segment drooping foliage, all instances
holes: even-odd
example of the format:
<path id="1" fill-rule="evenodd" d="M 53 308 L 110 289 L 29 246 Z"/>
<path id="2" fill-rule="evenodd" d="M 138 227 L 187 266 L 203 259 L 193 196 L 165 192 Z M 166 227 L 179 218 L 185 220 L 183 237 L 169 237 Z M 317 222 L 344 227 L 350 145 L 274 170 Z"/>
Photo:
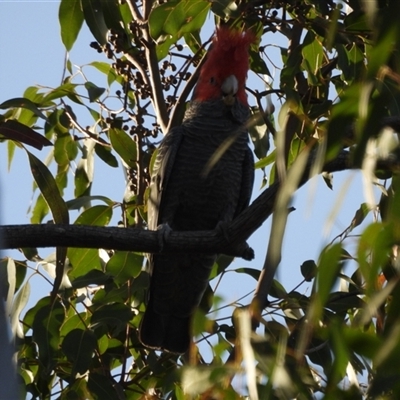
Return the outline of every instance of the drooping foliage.
<path id="1" fill-rule="evenodd" d="M 169 398 L 236 399 L 248 396 L 252 399 L 330 399 L 399 398 L 400 390 L 398 361 L 400 354 L 400 289 L 397 253 L 399 240 L 399 178 L 396 170 L 375 170 L 376 159 L 388 153 L 398 157 L 394 131 L 382 128 L 382 120 L 400 116 L 400 2 L 396 0 L 207 1 L 203 0 L 140 1 L 130 0 L 61 0 L 59 11 L 61 38 L 67 52 L 72 49 L 85 23 L 93 34 L 93 62 L 80 68 L 97 71 L 99 80 L 85 80 L 67 56 L 62 84 L 52 89 L 29 86 L 22 96 L 0 103 L 0 141 L 7 146 L 10 163 L 16 150 L 25 149 L 37 192 L 31 214 L 32 225 L 51 219 L 55 223 L 69 224 L 72 210 L 79 215 L 73 223 L 101 227 L 113 223 L 129 229 L 145 229 L 149 178 L 155 150 L 163 133 L 180 123 L 215 25 L 224 23 L 239 29 L 251 29 L 256 37 L 250 53 L 249 101 L 253 117 L 249 126 L 259 171 L 265 190 L 276 181 L 283 181 L 303 152 L 315 148 L 315 168 L 336 157 L 343 147 L 351 147 L 352 166 L 363 168 L 366 175 L 383 190 L 380 205 L 362 204 L 347 229 L 324 248 L 317 260 L 305 260 L 300 267 L 304 279 L 295 291 L 288 291 L 275 280 L 257 332 L 252 334 L 246 304 L 227 307 L 228 317 L 217 321 L 210 311 L 219 305 L 218 284 L 211 284 L 193 323 L 195 342 L 188 357 L 150 351 L 138 343 L 137 331 L 145 306 L 144 299 L 149 280 L 143 253 L 91 249 L 61 248 L 43 261 L 37 249 L 22 249 L 21 259 L 3 258 L 0 264 L 0 272 L 8 292 L 7 305 L 16 346 L 21 388 L 32 398 L 142 399 L 147 398 Z M 94 160 L 108 167 L 125 169 L 128 183 L 124 198 L 112 198 L 92 193 Z M 38 262 L 57 271 L 53 296 L 45 296 L 26 312 L 22 312 L 31 291 L 28 266 Z M 222 279 L 232 259 L 222 255 L 214 265 L 211 279 Z M 50 150 L 55 173 L 29 149 Z M 362 225 L 351 253 L 346 242 L 369 215 L 374 215 L 374 222 Z M 258 279 L 260 271 L 250 267 L 238 271 Z M 269 58 L 269 49 L 280 46 L 280 60 Z M 352 262 L 351 275 L 344 274 L 343 265 Z M 64 193 L 73 190 L 73 198 L 67 199 Z M 301 284 L 308 284 L 311 289 L 308 293 Z M 246 383 L 236 384 L 238 376 Z"/>

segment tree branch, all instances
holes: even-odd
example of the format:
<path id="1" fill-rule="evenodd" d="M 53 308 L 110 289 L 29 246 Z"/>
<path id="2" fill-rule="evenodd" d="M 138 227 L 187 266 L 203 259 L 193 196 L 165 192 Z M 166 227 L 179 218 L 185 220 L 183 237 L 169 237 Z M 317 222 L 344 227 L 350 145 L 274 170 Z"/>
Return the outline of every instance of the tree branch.
<path id="1" fill-rule="evenodd" d="M 99 248 L 136 251 L 151 253 L 156 253 L 161 251 L 158 232 L 138 229 L 76 225 L 43 224 L 41 225 L 14 225 L 0 226 L 0 235 L 3 239 L 0 249 L 5 249 L 31 247 L 52 247 L 59 246 L 83 248 Z M 225 229 L 223 234 L 220 230 L 182 232 L 172 231 L 161 250 L 166 253 L 197 252 L 207 254 L 213 254 L 220 253 L 249 259 L 251 255 L 244 243 L 263 223 L 272 214 L 277 194 L 281 186 L 280 182 L 276 182 L 268 188 L 243 212 Z M 322 170 L 329 172 L 335 172 L 353 168 L 350 162 L 350 152 L 342 151 L 336 159 L 326 164 Z M 377 167 L 381 169 L 400 170 L 400 160 L 394 156 L 385 160 L 379 161 Z M 300 182 L 300 187 L 310 179 L 309 167 Z"/>

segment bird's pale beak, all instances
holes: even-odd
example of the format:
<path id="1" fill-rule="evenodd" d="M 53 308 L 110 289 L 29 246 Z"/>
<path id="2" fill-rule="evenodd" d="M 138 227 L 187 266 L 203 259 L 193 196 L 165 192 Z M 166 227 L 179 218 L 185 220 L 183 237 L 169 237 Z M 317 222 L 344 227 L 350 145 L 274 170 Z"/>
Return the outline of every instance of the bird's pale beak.
<path id="1" fill-rule="evenodd" d="M 238 91 L 238 81 L 235 75 L 231 75 L 226 78 L 222 84 L 221 88 L 223 95 L 223 99 L 226 105 L 233 105 L 237 91 Z"/>

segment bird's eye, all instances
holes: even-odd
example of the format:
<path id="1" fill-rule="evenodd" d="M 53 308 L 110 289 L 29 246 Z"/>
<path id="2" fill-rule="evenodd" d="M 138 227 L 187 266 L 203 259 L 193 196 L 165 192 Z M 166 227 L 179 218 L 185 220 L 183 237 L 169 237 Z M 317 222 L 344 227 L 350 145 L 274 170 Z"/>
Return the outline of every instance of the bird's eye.
<path id="1" fill-rule="evenodd" d="M 211 77 L 209 81 L 210 84 L 214 85 L 215 83 L 215 78 L 213 77 Z"/>

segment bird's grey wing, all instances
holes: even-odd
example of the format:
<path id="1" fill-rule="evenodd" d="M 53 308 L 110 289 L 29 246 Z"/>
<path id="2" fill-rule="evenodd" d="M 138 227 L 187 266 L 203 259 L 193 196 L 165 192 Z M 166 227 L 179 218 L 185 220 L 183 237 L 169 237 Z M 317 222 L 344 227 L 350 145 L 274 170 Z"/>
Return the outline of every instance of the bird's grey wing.
<path id="1" fill-rule="evenodd" d="M 243 161 L 242 172 L 242 180 L 241 184 L 240 193 L 237 206 L 234 217 L 236 217 L 249 205 L 252 193 L 254 181 L 254 160 L 253 153 L 250 148 L 246 144 L 246 151 L 245 156 Z"/>
<path id="2" fill-rule="evenodd" d="M 160 206 L 162 201 L 162 197 L 172 171 L 176 156 L 182 140 L 183 134 L 183 128 L 179 126 L 170 130 L 166 135 L 158 148 L 155 162 L 154 162 L 150 186 L 150 193 L 148 201 L 148 226 L 150 230 L 156 230 L 160 222 Z"/>

